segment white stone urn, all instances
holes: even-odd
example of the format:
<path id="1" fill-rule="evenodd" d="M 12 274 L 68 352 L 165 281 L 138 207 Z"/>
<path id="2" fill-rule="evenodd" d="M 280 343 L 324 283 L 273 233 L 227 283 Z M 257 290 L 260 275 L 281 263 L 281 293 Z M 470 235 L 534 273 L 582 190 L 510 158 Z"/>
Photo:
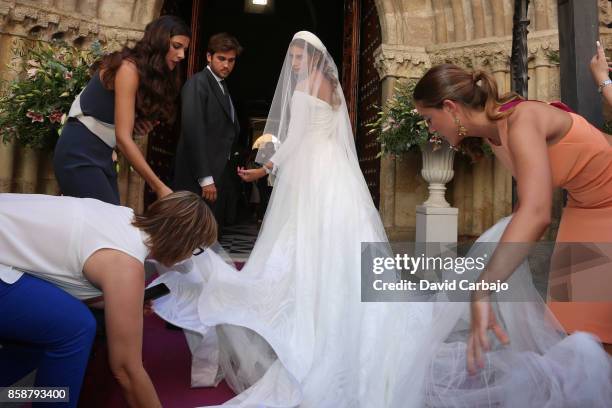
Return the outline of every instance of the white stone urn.
<path id="1" fill-rule="evenodd" d="M 445 193 L 446 189 L 445 184 L 449 182 L 454 177 L 453 163 L 455 152 L 448 143 L 444 142 L 434 150 L 434 143 L 427 143 L 421 147 L 423 166 L 421 172 L 422 177 L 429 183 L 429 196 L 422 206 L 430 208 L 449 208 L 450 204 L 445 200 Z"/>

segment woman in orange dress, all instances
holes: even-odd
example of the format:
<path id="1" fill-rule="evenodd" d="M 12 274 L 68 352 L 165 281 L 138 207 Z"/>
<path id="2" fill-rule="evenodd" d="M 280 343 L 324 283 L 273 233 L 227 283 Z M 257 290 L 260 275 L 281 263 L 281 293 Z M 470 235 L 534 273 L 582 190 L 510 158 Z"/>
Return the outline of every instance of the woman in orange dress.
<path id="1" fill-rule="evenodd" d="M 471 73 L 449 63 L 431 68 L 420 80 L 414 89 L 414 99 L 418 111 L 427 121 L 431 130 L 439 133 L 453 146 L 460 145 L 475 154 L 483 139 L 491 145 L 496 156 L 512 173 L 517 183 L 518 203 L 512 219 L 499 242 L 526 243 L 537 242 L 550 224 L 553 188 L 562 187 L 568 191 L 568 203 L 564 209 L 556 242 L 612 243 L 612 149 L 604 134 L 578 115 L 567 111 L 561 103 L 551 105 L 536 101 L 524 101 L 515 94 L 499 98 L 495 80 L 488 74 L 482 71 Z M 612 263 L 598 261 L 599 266 L 584 269 L 584 264 L 567 266 L 564 256 L 560 255 L 553 259 L 549 284 L 549 305 L 557 318 L 567 332 L 586 331 L 596 335 L 606 346 L 607 352 L 612 352 Z M 468 349 L 469 353 L 468 365 L 473 368 L 483 361 L 481 352 L 490 348 L 486 330 L 493 330 L 501 341 L 508 339 L 487 302 L 488 293 L 474 293 L 472 304 L 472 327 Z M 481 278 L 492 281 L 499 279 L 505 280 L 525 258 L 528 250 L 509 245 L 500 245 Z M 557 247 L 558 253 L 567 253 Z M 601 246 L 605 250 L 611 244 Z"/>

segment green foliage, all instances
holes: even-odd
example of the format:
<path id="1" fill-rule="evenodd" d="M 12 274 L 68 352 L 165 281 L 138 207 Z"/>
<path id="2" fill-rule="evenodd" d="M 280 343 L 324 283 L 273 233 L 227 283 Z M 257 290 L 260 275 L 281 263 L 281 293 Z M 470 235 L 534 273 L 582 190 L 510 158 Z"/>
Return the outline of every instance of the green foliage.
<path id="1" fill-rule="evenodd" d="M 81 50 L 61 42 L 46 43 L 36 42 L 31 46 L 13 50 L 16 58 L 9 67 L 18 73 L 17 79 L 2 83 L 0 95 L 0 139 L 5 142 L 13 141 L 20 145 L 38 149 L 53 149 L 74 99 L 90 79 L 90 66 L 104 54 L 99 43 L 95 42 L 89 50 Z"/>
<path id="2" fill-rule="evenodd" d="M 415 108 L 412 96 L 415 85 L 414 81 L 400 83 L 395 89 L 395 93 L 386 103 L 383 109 L 378 112 L 376 120 L 365 126 L 371 128 L 370 133 L 377 133 L 377 140 L 381 146 L 379 157 L 384 154 L 393 155 L 399 155 L 410 150 L 417 149 L 426 143 L 431 143 L 435 145 L 434 150 L 441 146 L 442 140 L 438 135 L 429 131 L 427 123 L 418 113 Z"/>
<path id="3" fill-rule="evenodd" d="M 546 54 L 548 60 L 552 63 L 556 65 L 560 65 L 560 58 L 559 51 L 557 50 L 548 50 Z"/>

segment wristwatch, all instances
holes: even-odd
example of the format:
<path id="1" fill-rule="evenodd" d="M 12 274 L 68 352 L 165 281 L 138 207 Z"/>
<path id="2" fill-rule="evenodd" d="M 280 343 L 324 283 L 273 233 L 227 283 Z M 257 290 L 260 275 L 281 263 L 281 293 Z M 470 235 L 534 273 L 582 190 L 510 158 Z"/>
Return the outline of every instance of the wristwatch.
<path id="1" fill-rule="evenodd" d="M 612 84 L 612 80 L 608 78 L 608 79 L 605 80 L 601 82 L 598 88 L 599 93 L 601 93 L 603 92 L 603 88 Z"/>

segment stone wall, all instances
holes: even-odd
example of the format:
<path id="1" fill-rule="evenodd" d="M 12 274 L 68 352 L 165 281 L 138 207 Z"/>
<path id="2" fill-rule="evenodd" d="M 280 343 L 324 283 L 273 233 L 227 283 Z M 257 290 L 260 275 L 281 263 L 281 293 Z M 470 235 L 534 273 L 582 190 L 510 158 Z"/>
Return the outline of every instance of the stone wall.
<path id="1" fill-rule="evenodd" d="M 12 53 L 15 46 L 34 39 L 49 41 L 53 39 L 61 39 L 78 47 L 86 47 L 97 39 L 109 50 L 121 48 L 125 44 L 131 45 L 141 37 L 146 24 L 159 15 L 164 0 L 0 0 L 0 79 L 9 80 L 16 74 L 5 66 L 17 57 Z M 0 144 L 0 192 L 40 193 L 55 194 L 59 192 L 53 174 L 51 163 L 51 154 L 8 144 Z M 143 180 L 131 169 L 124 159 L 120 164 L 121 172 L 119 180 L 122 202 L 139 210 L 142 205 Z M 146 141 L 139 140 L 140 145 L 144 148 Z"/>
<path id="2" fill-rule="evenodd" d="M 396 81 L 420 76 L 431 66 L 441 62 L 452 62 L 471 68 L 483 68 L 494 74 L 502 91 L 510 90 L 509 62 L 511 41 L 513 0 L 376 0 L 381 26 L 383 43 L 376 52 L 376 65 L 382 82 L 383 100 L 392 94 Z M 0 0 L 0 78 L 9 80 L 12 73 L 5 68 L 13 57 L 11 50 L 18 42 L 36 38 L 48 41 L 54 38 L 60 38 L 78 46 L 86 46 L 97 38 L 111 50 L 140 39 L 145 24 L 159 14 L 164 0 Z M 477 236 L 500 217 L 511 211 L 511 177 L 497 162 L 490 157 L 474 165 L 459 156 L 455 162 L 455 177 L 448 186 L 447 199 L 459 209 L 459 235 Z M 426 198 L 427 188 L 419 173 L 421 168 L 420 155 L 411 153 L 399 160 L 384 158 L 381 163 L 381 215 L 391 237 L 412 239 L 415 231 L 415 207 Z M 559 70 L 553 56 L 558 50 L 557 25 L 557 0 L 532 0 L 530 5 L 529 48 L 529 97 L 544 100 L 560 99 Z M 50 155 L 0 143 L 0 191 L 58 193 L 50 164 Z M 136 208 L 141 207 L 142 181 L 124 161 L 121 165 L 120 188 L 123 202 Z M 612 45 L 611 31 L 603 23 L 612 20 L 612 11 L 608 0 L 598 0 L 600 5 L 601 34 L 605 44 Z"/>
<path id="3" fill-rule="evenodd" d="M 382 30 L 383 43 L 376 52 L 376 63 L 383 85 L 383 100 L 390 96 L 397 80 L 419 78 L 428 68 L 439 63 L 450 62 L 472 69 L 484 69 L 493 74 L 502 92 L 510 91 L 510 62 L 512 31 L 513 0 L 378 0 L 377 4 Z M 457 156 L 454 168 L 456 177 L 448 184 L 447 198 L 452 205 L 459 208 L 459 236 L 477 236 L 501 217 L 511 212 L 511 175 L 492 157 L 472 165 L 466 158 Z M 426 198 L 427 186 L 420 176 L 421 160 L 419 154 L 408 154 L 400 160 L 383 158 L 381 166 L 381 201 L 380 210 L 386 228 L 391 238 L 414 239 L 416 219 L 415 207 Z M 530 24 L 528 37 L 529 59 L 529 98 L 547 101 L 560 99 L 558 56 L 557 0 L 531 0 L 529 11 Z M 599 0 L 600 8 L 601 34 L 605 44 L 612 48 L 611 31 L 602 23 L 610 21 L 610 3 L 606 0 Z M 589 64 L 585 60 L 585 70 Z"/>

